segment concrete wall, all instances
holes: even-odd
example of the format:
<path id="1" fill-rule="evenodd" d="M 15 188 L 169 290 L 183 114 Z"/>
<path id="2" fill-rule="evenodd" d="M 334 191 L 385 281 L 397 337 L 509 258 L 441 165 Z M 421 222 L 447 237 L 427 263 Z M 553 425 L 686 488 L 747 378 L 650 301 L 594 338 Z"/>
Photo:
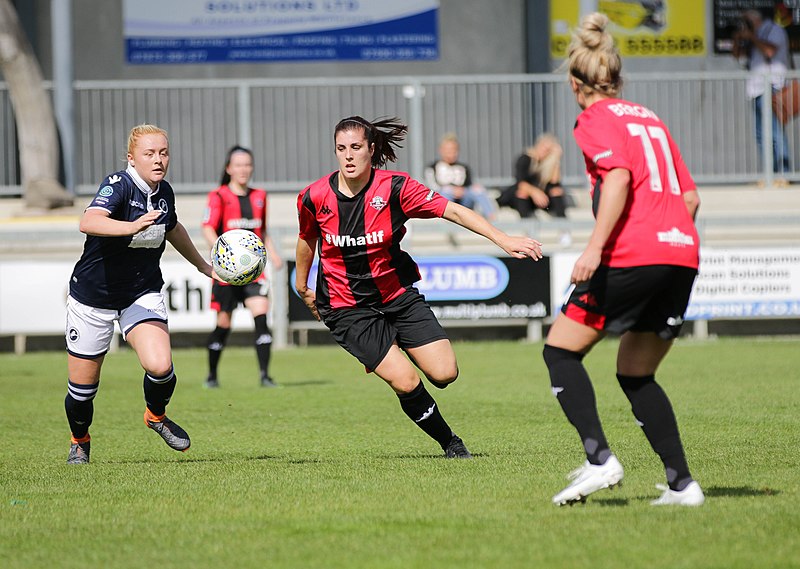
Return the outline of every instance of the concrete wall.
<path id="1" fill-rule="evenodd" d="M 431 62 L 392 62 L 370 63 L 350 62 L 328 63 L 303 62 L 293 63 L 198 65 L 127 65 L 125 61 L 121 0 L 71 0 L 73 5 L 74 75 L 76 80 L 112 79 L 194 79 L 235 77 L 288 78 L 330 76 L 489 74 L 526 72 L 525 0 L 440 0 L 440 60 Z M 47 78 L 52 76 L 50 0 L 33 0 L 36 5 L 36 50 Z M 535 3 L 546 4 L 546 0 L 534 0 Z"/>

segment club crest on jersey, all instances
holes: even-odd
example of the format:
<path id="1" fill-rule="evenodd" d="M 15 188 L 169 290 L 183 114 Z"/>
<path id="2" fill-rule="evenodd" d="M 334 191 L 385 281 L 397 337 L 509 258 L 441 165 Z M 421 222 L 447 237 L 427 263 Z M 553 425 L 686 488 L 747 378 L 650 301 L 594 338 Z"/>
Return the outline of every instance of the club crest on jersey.
<path id="1" fill-rule="evenodd" d="M 162 198 L 162 199 L 159 200 L 158 205 L 158 209 L 164 213 L 167 213 L 169 210 L 168 205 L 166 200 Z"/>
<path id="2" fill-rule="evenodd" d="M 371 199 L 370 205 L 376 210 L 379 211 L 384 208 L 387 204 L 387 202 L 385 202 L 381 196 L 376 196 Z"/>

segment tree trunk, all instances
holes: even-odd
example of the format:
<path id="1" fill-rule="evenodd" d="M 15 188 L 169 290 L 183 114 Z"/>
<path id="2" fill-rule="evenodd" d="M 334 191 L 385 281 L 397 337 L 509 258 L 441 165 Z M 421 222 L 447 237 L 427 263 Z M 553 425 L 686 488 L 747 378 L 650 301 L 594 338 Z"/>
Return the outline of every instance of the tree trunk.
<path id="1" fill-rule="evenodd" d="M 49 209 L 71 205 L 72 197 L 58 181 L 59 161 L 58 138 L 51 101 L 42 85 L 43 76 L 30 44 L 23 32 L 15 9 L 8 0 L 0 0 L 0 70 L 7 83 L 16 121 L 19 144 L 20 163 L 24 198 L 28 207 Z"/>

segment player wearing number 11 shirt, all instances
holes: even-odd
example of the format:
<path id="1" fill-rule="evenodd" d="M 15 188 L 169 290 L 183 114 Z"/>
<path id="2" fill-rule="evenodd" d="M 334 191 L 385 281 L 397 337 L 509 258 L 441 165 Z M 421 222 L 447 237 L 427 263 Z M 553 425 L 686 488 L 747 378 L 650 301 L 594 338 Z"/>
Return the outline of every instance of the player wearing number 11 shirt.
<path id="1" fill-rule="evenodd" d="M 704 502 L 703 492 L 690 473 L 671 403 L 655 379 L 656 370 L 680 331 L 699 262 L 699 241 L 693 220 L 700 202 L 693 181 L 666 126 L 651 109 L 617 97 L 622 88 L 620 56 L 607 29 L 608 17 L 594 12 L 583 19 L 569 47 L 569 82 L 581 111 L 573 133 L 583 153 L 592 186 L 593 210 L 596 222 L 587 246 L 576 262 L 570 277 L 574 287 L 548 334 L 543 354 L 550 376 L 552 389 L 568 420 L 578 431 L 587 461 L 570 475 L 571 483 L 552 498 L 557 506 L 584 501 L 589 494 L 621 483 L 624 468 L 610 449 L 599 418 L 593 388 L 582 359 L 607 333 L 621 335 L 617 359 L 617 378 L 647 439 L 664 464 L 668 486 L 661 487 L 663 494 L 652 504 L 696 506 Z"/>

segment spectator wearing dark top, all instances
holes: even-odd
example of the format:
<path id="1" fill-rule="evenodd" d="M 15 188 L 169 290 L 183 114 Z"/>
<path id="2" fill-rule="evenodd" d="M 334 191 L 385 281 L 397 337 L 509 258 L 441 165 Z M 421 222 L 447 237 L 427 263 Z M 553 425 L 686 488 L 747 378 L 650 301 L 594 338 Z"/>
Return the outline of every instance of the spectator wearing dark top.
<path id="1" fill-rule="evenodd" d="M 553 135 L 544 133 L 516 160 L 514 174 L 516 182 L 502 191 L 498 201 L 499 205 L 509 207 L 517 211 L 522 218 L 532 217 L 537 209 L 547 211 L 552 217 L 566 218 L 566 195 L 561 183 L 560 161 L 563 153 L 561 145 Z"/>

